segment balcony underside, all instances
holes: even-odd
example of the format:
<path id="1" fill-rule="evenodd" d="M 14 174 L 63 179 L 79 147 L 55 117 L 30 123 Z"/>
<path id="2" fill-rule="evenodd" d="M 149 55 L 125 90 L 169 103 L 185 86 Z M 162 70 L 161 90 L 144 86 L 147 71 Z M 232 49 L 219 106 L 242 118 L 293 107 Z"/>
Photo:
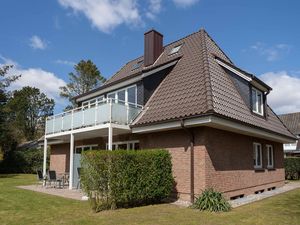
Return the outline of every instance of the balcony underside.
<path id="1" fill-rule="evenodd" d="M 75 139 L 78 140 L 82 140 L 95 138 L 100 137 L 108 137 L 108 130 L 110 126 L 113 130 L 113 135 L 119 135 L 132 133 L 130 128 L 129 125 L 122 125 L 110 123 L 106 123 L 108 124 L 103 124 L 91 127 L 87 127 L 74 130 L 57 133 L 51 134 L 46 135 L 45 138 L 47 138 L 50 144 L 69 143 L 70 141 L 70 134 L 73 134 Z"/>

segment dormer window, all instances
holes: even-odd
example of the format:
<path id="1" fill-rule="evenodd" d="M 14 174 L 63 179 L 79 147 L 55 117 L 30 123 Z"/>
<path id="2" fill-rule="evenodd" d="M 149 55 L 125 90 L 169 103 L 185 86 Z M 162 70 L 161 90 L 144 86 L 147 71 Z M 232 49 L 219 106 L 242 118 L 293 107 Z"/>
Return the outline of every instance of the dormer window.
<path id="1" fill-rule="evenodd" d="M 252 88 L 252 109 L 254 113 L 256 113 L 260 115 L 264 115 L 264 109 L 263 96 L 263 92 L 260 91 L 255 88 Z"/>

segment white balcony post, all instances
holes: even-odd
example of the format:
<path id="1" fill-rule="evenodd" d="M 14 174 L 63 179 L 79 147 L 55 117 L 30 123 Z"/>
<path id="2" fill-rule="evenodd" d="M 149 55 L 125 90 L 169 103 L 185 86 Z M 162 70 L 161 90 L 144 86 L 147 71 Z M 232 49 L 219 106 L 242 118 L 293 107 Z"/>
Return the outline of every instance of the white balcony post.
<path id="1" fill-rule="evenodd" d="M 111 124 L 112 120 L 112 99 L 109 99 L 109 107 L 110 105 L 109 114 L 109 121 Z"/>
<path id="2" fill-rule="evenodd" d="M 73 130 L 73 122 L 74 112 L 74 108 L 71 112 L 71 130 Z"/>
<path id="3" fill-rule="evenodd" d="M 62 124 L 61 131 L 65 130 L 63 129 L 64 127 L 64 115 L 62 113 Z"/>
<path id="4" fill-rule="evenodd" d="M 53 116 L 53 134 L 55 130 L 55 116 Z"/>
<path id="5" fill-rule="evenodd" d="M 44 151 L 43 155 L 44 153 L 43 158 L 43 176 L 45 179 L 46 174 L 47 164 L 46 166 L 47 162 L 47 139 L 45 136 L 44 141 Z M 43 186 L 46 186 L 46 180 L 43 181 Z"/>
<path id="6" fill-rule="evenodd" d="M 97 125 L 97 120 L 98 106 L 98 101 L 96 102 L 95 111 L 95 125 Z"/>
<path id="7" fill-rule="evenodd" d="M 70 134 L 70 161 L 69 176 L 69 189 L 72 189 L 73 187 L 73 170 L 74 154 L 74 134 Z"/>
<path id="8" fill-rule="evenodd" d="M 108 131 L 108 150 L 110 150 L 111 152 L 112 148 L 113 136 L 113 129 L 111 124 L 109 124 Z"/>

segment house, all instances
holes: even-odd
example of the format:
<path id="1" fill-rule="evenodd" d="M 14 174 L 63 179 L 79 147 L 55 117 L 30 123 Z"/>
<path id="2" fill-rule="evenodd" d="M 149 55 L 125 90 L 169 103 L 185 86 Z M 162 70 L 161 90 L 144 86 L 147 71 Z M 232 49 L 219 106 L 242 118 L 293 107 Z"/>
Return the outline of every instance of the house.
<path id="1" fill-rule="evenodd" d="M 283 153 L 283 143 L 295 142 L 295 138 L 267 104 L 267 96 L 272 89 L 255 76 L 238 68 L 210 37 L 204 29 L 169 44 L 163 46 L 163 35 L 153 29 L 144 34 L 144 55 L 129 62 L 100 87 L 76 97 L 79 108 L 50 117 L 46 120 L 46 132 L 43 146 L 51 145 L 50 168 L 62 173 L 70 172 L 70 188 L 75 187 L 77 178 L 77 167 L 80 167 L 80 152 L 89 149 L 136 149 L 165 148 L 172 154 L 173 172 L 176 182 L 174 190 L 180 200 L 191 201 L 207 187 L 212 187 L 224 193 L 227 198 L 235 198 L 273 188 L 282 186 L 284 182 Z M 44 174 L 46 170 L 46 161 L 44 161 Z M 44 147 L 45 155 L 48 150 Z"/>
<path id="2" fill-rule="evenodd" d="M 300 158 L 300 143 L 298 140 L 300 137 L 300 112 L 295 112 L 297 113 L 291 113 L 279 115 L 279 117 L 290 131 L 295 135 L 298 139 L 292 143 L 288 143 L 283 146 L 285 156 L 299 156 Z"/>

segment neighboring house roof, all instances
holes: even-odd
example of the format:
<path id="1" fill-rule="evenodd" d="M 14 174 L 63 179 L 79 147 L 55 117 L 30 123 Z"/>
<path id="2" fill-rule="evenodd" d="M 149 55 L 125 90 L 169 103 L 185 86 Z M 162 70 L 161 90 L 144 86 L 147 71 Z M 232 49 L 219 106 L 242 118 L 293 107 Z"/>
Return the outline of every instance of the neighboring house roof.
<path id="1" fill-rule="evenodd" d="M 291 113 L 279 115 L 279 117 L 291 132 L 296 135 L 300 135 L 300 112 L 296 112 L 298 113 Z"/>
<path id="2" fill-rule="evenodd" d="M 216 62 L 216 57 L 226 63 L 244 72 L 240 69 L 234 66 L 232 62 L 210 37 L 205 30 L 201 30 L 186 37 L 165 46 L 163 52 L 159 57 L 154 64 L 146 68 L 142 66 L 136 70 L 132 70 L 133 65 L 141 61 L 144 57 L 140 57 L 128 63 L 101 87 L 83 95 L 86 95 L 123 81 L 133 77 L 174 60 L 179 59 L 177 63 L 160 84 L 146 104 L 142 113 L 132 125 L 133 127 L 142 126 L 192 117 L 197 117 L 210 114 L 216 115 L 230 119 L 289 137 L 294 138 L 270 107 L 266 106 L 267 119 L 253 114 L 243 99 L 226 71 Z M 183 44 L 178 53 L 171 55 L 169 53 L 171 49 L 181 44 Z M 272 89 L 265 84 L 252 74 L 247 73 L 246 75 L 251 77 L 258 81 L 268 90 Z M 82 95 L 75 98 L 82 97 Z"/>

